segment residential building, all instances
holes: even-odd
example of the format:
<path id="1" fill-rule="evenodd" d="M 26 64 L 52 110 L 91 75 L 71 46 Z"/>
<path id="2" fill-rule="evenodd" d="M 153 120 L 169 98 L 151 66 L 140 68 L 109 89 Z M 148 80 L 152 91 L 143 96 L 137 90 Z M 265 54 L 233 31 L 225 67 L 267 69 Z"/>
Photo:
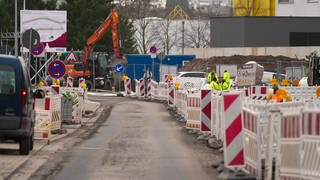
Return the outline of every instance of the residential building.
<path id="1" fill-rule="evenodd" d="M 276 16 L 307 16 L 319 17 L 320 15 L 320 0 L 276 0 Z"/>

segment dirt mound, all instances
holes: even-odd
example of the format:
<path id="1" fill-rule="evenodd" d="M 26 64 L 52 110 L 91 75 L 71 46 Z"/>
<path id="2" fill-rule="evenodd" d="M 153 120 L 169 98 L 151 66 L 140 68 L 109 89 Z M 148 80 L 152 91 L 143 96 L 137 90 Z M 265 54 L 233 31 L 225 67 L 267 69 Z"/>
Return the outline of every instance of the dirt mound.
<path id="1" fill-rule="evenodd" d="M 240 65 L 244 64 L 249 61 L 254 61 L 264 66 L 265 70 L 265 71 L 269 71 L 276 72 L 278 69 L 281 73 L 285 73 L 285 67 L 296 66 L 305 66 L 306 62 L 302 59 L 292 58 L 284 56 L 247 56 L 236 55 L 232 56 L 219 56 L 202 59 L 196 59 L 192 61 L 186 63 L 183 68 L 183 71 L 210 71 L 211 69 L 215 69 L 215 65 L 218 64 L 233 64 Z"/>

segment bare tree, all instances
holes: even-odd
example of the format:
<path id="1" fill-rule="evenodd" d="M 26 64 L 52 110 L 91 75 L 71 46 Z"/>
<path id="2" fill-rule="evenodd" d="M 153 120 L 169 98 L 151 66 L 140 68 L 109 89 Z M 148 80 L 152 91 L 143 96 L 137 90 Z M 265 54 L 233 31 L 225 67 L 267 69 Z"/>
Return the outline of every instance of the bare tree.
<path id="1" fill-rule="evenodd" d="M 186 47 L 197 48 L 202 48 L 209 47 L 210 43 L 210 21 L 208 20 L 201 20 L 200 18 L 197 20 L 192 20 L 187 23 L 188 27 L 187 29 L 186 27 L 185 38 L 185 43 Z"/>
<path id="2" fill-rule="evenodd" d="M 154 44 L 158 47 L 160 51 L 165 52 L 165 54 L 170 54 L 171 50 L 172 52 L 173 47 L 177 46 L 179 41 L 181 41 L 181 37 L 179 35 L 179 29 L 178 24 L 174 21 L 166 19 L 163 20 L 156 24 L 158 25 L 153 26 L 152 31 L 153 32 L 152 36 L 154 40 Z"/>
<path id="3" fill-rule="evenodd" d="M 120 0 L 121 8 L 120 7 L 122 13 L 120 14 L 124 15 L 133 20 L 134 23 L 133 23 L 136 28 L 135 38 L 137 42 L 137 47 L 139 52 L 143 54 L 147 54 L 150 45 L 150 41 L 147 36 L 151 33 L 147 31 L 149 30 L 150 21 L 148 18 L 151 14 L 152 7 L 151 2 L 152 0 Z"/>

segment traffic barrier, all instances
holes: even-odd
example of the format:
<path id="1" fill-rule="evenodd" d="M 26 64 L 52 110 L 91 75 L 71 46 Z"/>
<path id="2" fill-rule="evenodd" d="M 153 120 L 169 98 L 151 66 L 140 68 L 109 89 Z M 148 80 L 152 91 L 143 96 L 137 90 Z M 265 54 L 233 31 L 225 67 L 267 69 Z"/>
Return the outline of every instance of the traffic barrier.
<path id="1" fill-rule="evenodd" d="M 169 85 L 168 98 L 168 105 L 172 107 L 173 106 L 174 106 L 175 91 L 175 88 L 172 84 L 170 87 Z"/>
<path id="2" fill-rule="evenodd" d="M 140 91 L 139 96 L 140 97 L 145 97 L 145 82 L 143 78 L 142 77 L 139 81 L 139 93 Z"/>
<path id="3" fill-rule="evenodd" d="M 84 83 L 85 85 L 85 79 L 83 78 L 79 78 L 79 82 L 78 85 L 79 83 L 79 88 L 81 88 Z"/>
<path id="4" fill-rule="evenodd" d="M 132 79 L 128 78 L 124 80 L 125 93 L 128 97 L 129 96 L 132 94 L 131 84 L 131 80 Z"/>
<path id="5" fill-rule="evenodd" d="M 163 82 L 160 82 L 158 86 L 159 95 L 158 99 L 159 97 L 159 100 L 162 100 L 167 101 L 168 97 L 168 84 Z"/>
<path id="6" fill-rule="evenodd" d="M 175 93 L 174 104 L 177 108 L 178 113 L 184 117 L 185 119 L 187 116 L 187 92 L 183 90 L 175 90 Z"/>
<path id="7" fill-rule="evenodd" d="M 54 85 L 52 85 L 51 88 L 51 93 L 54 95 L 59 95 L 60 93 L 60 86 Z"/>
<path id="8" fill-rule="evenodd" d="M 140 84 L 139 86 L 140 82 L 139 80 L 135 79 L 135 95 L 138 96 L 140 95 Z"/>
<path id="9" fill-rule="evenodd" d="M 85 107 L 87 99 L 87 89 L 81 88 L 77 88 L 61 87 L 61 93 L 64 97 L 63 98 L 63 104 L 62 106 L 66 108 L 64 108 L 62 113 L 63 121 L 68 122 L 77 123 L 81 123 L 82 119 L 82 114 L 85 113 Z"/>
<path id="10" fill-rule="evenodd" d="M 259 114 L 247 108 L 242 108 L 243 114 L 243 134 L 244 138 L 245 166 L 245 170 L 259 179 L 262 179 L 262 170 L 261 165 L 262 159 L 261 152 L 262 152 L 261 148 L 263 148 L 258 144 L 261 144 L 259 135 L 260 133 L 259 126 L 260 128 Z"/>
<path id="11" fill-rule="evenodd" d="M 314 102 L 308 102 L 304 108 L 302 114 L 302 131 L 301 140 L 302 138 L 301 145 L 301 179 L 320 179 L 320 150 L 319 152 L 320 146 L 320 101 Z"/>
<path id="12" fill-rule="evenodd" d="M 152 84 L 151 83 L 151 79 L 148 79 L 147 82 L 148 82 L 147 85 L 147 97 L 150 98 L 151 98 L 152 94 L 151 95 Z"/>
<path id="13" fill-rule="evenodd" d="M 224 139 L 223 124 L 222 116 L 223 112 L 222 103 L 222 98 L 221 94 L 215 92 L 214 91 L 212 95 L 211 106 L 211 114 L 212 112 L 211 119 L 211 135 L 216 137 L 217 139 L 222 141 L 222 143 Z"/>
<path id="14" fill-rule="evenodd" d="M 207 132 L 211 133 L 211 114 L 212 116 L 211 110 L 212 112 L 211 106 L 211 102 L 212 90 L 203 89 L 199 92 L 201 92 L 201 131 L 203 132 Z"/>
<path id="15" fill-rule="evenodd" d="M 158 99 L 159 94 L 158 83 L 156 81 L 152 80 L 150 81 L 151 87 L 151 97 L 157 99 Z"/>
<path id="16" fill-rule="evenodd" d="M 187 115 L 186 128 L 189 129 L 193 129 L 200 130 L 200 119 L 201 107 L 200 109 L 201 98 L 200 93 L 188 93 L 187 96 Z"/>
<path id="17" fill-rule="evenodd" d="M 265 86 L 251 86 L 251 90 L 250 91 L 252 100 L 253 99 L 255 99 L 260 100 L 265 98 L 267 94 L 267 87 Z"/>
<path id="18" fill-rule="evenodd" d="M 309 86 L 307 87 L 281 87 L 285 89 L 286 89 L 289 94 L 290 95 L 292 100 L 295 101 L 309 100 L 316 99 L 317 97 L 316 92 L 316 88 L 318 87 L 313 86 Z"/>
<path id="19" fill-rule="evenodd" d="M 224 115 L 223 113 L 225 131 L 224 150 L 224 159 L 225 167 L 232 169 L 239 169 L 245 166 L 244 158 L 244 151 L 242 131 L 242 110 L 241 112 L 242 104 L 242 96 L 240 92 L 233 92 L 229 93 L 223 94 L 223 103 Z"/>
<path id="20" fill-rule="evenodd" d="M 66 87 L 73 87 L 73 79 L 74 81 L 73 77 L 69 77 L 71 76 L 67 77 L 67 82 Z"/>

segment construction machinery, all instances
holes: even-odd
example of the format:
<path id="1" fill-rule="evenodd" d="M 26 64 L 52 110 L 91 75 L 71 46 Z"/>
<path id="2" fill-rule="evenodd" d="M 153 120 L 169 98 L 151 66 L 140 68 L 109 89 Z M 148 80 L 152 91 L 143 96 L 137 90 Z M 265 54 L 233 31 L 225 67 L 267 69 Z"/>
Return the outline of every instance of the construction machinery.
<path id="1" fill-rule="evenodd" d="M 117 90 L 120 86 L 119 85 L 121 81 L 121 74 L 114 71 L 115 65 L 118 64 L 126 65 L 127 61 L 125 60 L 120 52 L 118 33 L 119 16 L 117 12 L 114 8 L 110 14 L 99 27 L 87 40 L 85 44 L 81 60 L 77 63 L 70 63 L 66 64 L 66 74 L 73 77 L 75 82 L 81 77 L 85 78 L 88 89 L 94 88 L 103 88 L 107 89 L 113 87 Z M 106 33 L 111 27 L 112 33 L 112 37 L 114 54 L 111 56 L 106 53 L 97 53 L 93 52 L 93 48 L 96 43 L 103 38 Z"/>

